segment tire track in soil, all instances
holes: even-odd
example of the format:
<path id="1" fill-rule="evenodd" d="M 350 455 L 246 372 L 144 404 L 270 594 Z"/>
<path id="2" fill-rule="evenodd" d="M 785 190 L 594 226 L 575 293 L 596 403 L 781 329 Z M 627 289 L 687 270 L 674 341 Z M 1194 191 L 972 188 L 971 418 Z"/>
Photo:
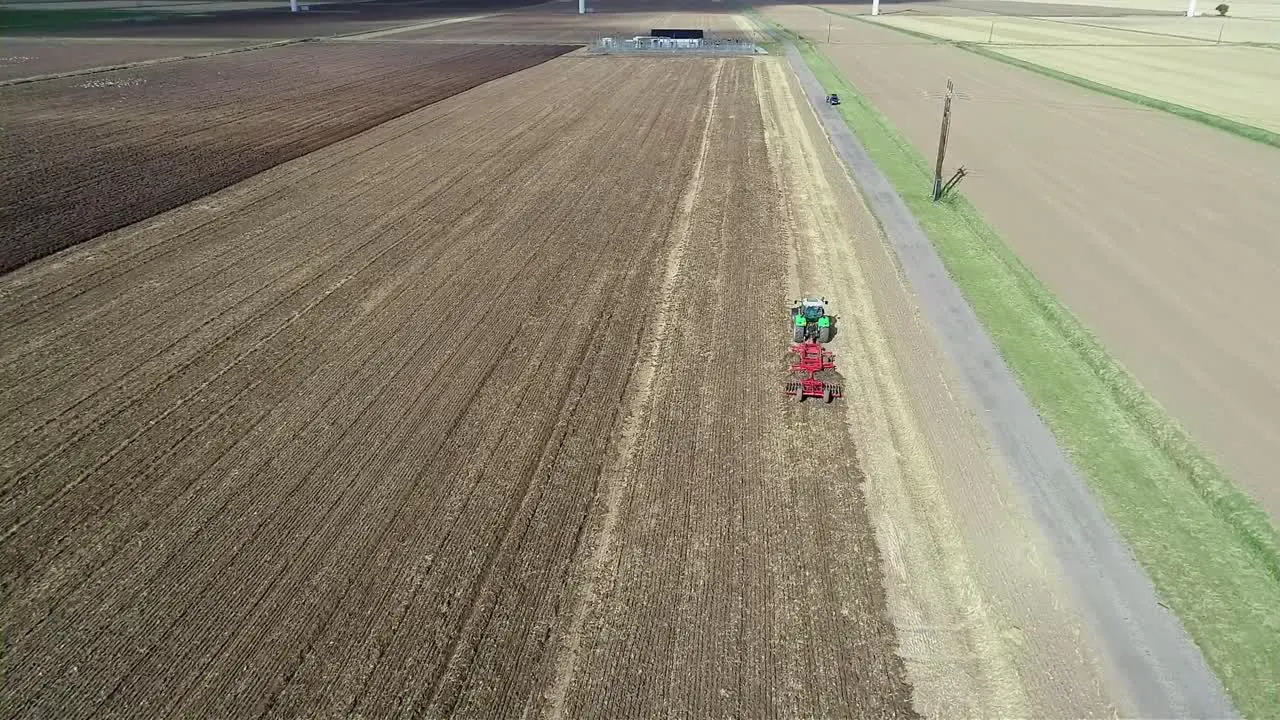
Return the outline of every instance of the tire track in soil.
<path id="1" fill-rule="evenodd" d="M 646 330 L 643 344 L 646 353 L 634 370 L 630 385 L 625 393 L 627 414 L 623 421 L 617 446 L 593 496 L 602 497 L 602 516 L 585 559 L 579 562 L 585 575 L 576 593 L 569 620 L 555 664 L 555 673 L 544 696 L 546 702 L 543 713 L 555 719 L 563 717 L 566 692 L 577 672 L 581 651 L 583 627 L 588 612 L 594 609 L 599 593 L 596 585 L 606 579 L 605 560 L 612 555 L 618 519 L 622 474 L 636 452 L 641 424 L 650 400 L 657 363 L 671 317 L 670 309 L 676 279 L 679 275 L 691 232 L 692 210 L 704 183 L 704 169 L 709 148 L 710 128 L 715 116 L 718 86 L 724 63 L 717 62 L 710 81 L 711 91 L 706 102 L 697 158 L 679 204 L 679 218 L 673 231 L 674 239 L 665 257 L 662 282 L 657 295 L 658 303 L 651 329 Z"/>

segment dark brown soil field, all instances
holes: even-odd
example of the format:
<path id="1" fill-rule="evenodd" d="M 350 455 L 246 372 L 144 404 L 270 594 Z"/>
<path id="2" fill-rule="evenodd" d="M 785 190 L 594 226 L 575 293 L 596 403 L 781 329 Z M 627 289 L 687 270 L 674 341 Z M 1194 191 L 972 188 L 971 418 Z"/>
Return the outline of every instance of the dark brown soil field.
<path id="1" fill-rule="evenodd" d="M 59 73 L 76 70 L 115 66 L 126 63 L 195 55 L 252 44 L 252 40 L 183 40 L 177 39 L 163 40 L 149 39 L 145 41 L 100 39 L 43 39 L 7 38 L 0 42 L 0 81 Z"/>
<path id="2" fill-rule="evenodd" d="M 6 169 L 0 182 L 0 272 L 177 206 L 407 112 L 572 50 L 566 46 L 433 46 L 377 44 L 302 44 L 0 88 L 6 139 L 0 159 Z"/>
<path id="3" fill-rule="evenodd" d="M 274 7 L 242 10 L 230 9 L 196 15 L 182 15 L 175 13 L 152 15 L 143 21 L 113 21 L 74 25 L 68 28 L 22 33 L 40 36 L 182 38 L 206 37 L 219 38 L 304 38 L 328 36 L 339 33 L 368 31 L 443 17 L 481 14 L 521 8 L 539 3 L 543 0 L 368 0 L 317 5 L 305 13 L 291 14 L 287 0 Z"/>
<path id="4" fill-rule="evenodd" d="M 912 717 L 856 461 L 839 408 L 793 404 L 782 395 L 791 202 L 765 144 L 753 62 L 564 57 L 421 109 L 210 196 L 0 277 L 0 622 L 4 629 L 0 715 L 74 720 L 91 717 L 636 717 L 655 716 Z M 365 79 L 367 98 L 396 92 Z"/>

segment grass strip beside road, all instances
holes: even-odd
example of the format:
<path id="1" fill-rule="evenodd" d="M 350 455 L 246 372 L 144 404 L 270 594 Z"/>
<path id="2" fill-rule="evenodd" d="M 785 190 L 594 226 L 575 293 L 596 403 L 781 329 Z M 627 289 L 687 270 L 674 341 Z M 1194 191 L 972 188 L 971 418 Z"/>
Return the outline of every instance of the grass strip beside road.
<path id="1" fill-rule="evenodd" d="M 1035 63 L 1006 55 L 974 42 L 953 40 L 905 28 L 826 8 L 817 8 L 829 14 L 870 24 L 938 44 L 946 44 L 1038 74 L 1147 107 L 1163 111 L 1261 143 L 1280 148 L 1280 133 L 1242 123 L 1214 114 L 1114 87 Z"/>
<path id="2" fill-rule="evenodd" d="M 914 214 L 1020 382 L 1154 582 L 1164 602 L 1177 613 L 1242 712 L 1249 717 L 1269 716 L 1280 704 L 1280 542 L 1280 532 L 1259 505 L 1242 493 L 1114 359 L 1093 336 L 1034 276 L 966 199 L 957 194 L 936 205 L 930 200 L 931 166 L 810 43 L 779 27 L 794 40 L 821 83 L 844 99 L 839 111 Z"/>

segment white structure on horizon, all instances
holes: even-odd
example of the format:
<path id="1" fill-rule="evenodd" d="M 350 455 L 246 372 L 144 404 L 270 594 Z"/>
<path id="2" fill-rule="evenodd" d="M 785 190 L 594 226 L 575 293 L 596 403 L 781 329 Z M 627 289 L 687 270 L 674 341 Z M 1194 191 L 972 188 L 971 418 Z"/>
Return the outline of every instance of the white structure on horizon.
<path id="1" fill-rule="evenodd" d="M 624 41 L 625 45 L 640 48 L 673 48 L 686 49 L 702 47 L 704 43 L 703 39 L 689 38 L 677 38 L 646 36 L 636 36 Z M 612 45 L 612 38 L 607 38 L 608 44 Z"/>

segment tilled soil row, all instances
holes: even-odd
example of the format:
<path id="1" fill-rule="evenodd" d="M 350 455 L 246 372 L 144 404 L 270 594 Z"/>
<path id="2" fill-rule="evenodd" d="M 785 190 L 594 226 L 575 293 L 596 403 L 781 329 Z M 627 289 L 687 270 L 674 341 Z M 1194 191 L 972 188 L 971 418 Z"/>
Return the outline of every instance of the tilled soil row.
<path id="1" fill-rule="evenodd" d="M 170 209 L 425 105 L 570 51 L 572 46 L 519 46 L 302 44 L 30 84 L 0 89 L 0 101 L 7 107 L 3 156 L 6 172 L 0 180 L 0 194 L 9 199 L 0 209 L 0 273 L 88 239 Z"/>

